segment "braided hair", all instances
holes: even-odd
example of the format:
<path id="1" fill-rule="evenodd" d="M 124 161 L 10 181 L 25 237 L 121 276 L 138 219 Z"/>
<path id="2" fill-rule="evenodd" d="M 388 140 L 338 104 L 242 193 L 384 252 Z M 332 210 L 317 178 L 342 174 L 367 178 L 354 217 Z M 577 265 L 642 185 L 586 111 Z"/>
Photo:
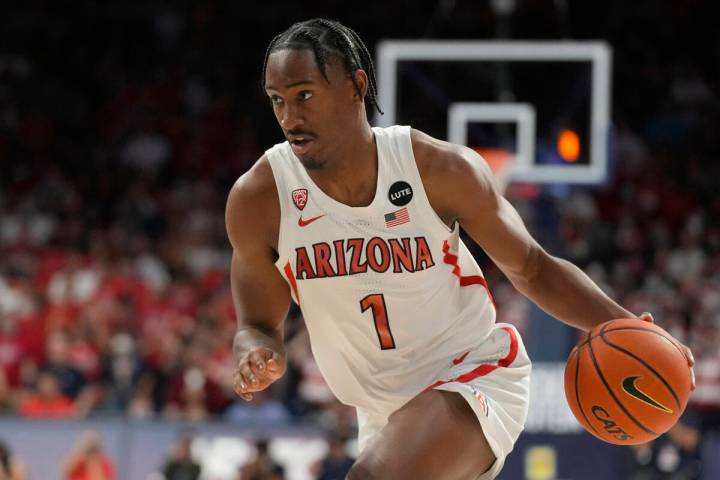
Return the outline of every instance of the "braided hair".
<path id="1" fill-rule="evenodd" d="M 321 18 L 317 18 L 296 23 L 272 39 L 266 51 L 262 72 L 262 86 L 265 87 L 265 77 L 269 55 L 276 51 L 286 49 L 308 49 L 313 51 L 317 65 L 324 78 L 329 82 L 325 68 L 333 56 L 340 60 L 346 72 L 351 78 L 357 92 L 362 95 L 360 88 L 353 73 L 358 69 L 364 70 L 368 77 L 368 89 L 365 99 L 372 107 L 382 114 L 377 101 L 377 91 L 374 66 L 369 51 L 356 32 L 336 21 Z"/>

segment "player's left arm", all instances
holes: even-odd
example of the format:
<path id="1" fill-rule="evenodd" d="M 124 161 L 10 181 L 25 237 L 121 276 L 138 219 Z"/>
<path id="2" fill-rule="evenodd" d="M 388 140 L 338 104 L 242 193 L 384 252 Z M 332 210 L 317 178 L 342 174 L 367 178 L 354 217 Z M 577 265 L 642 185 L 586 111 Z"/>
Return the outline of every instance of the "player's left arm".
<path id="1" fill-rule="evenodd" d="M 552 316 L 570 325 L 586 331 L 605 321 L 618 318 L 635 318 L 636 316 L 611 299 L 580 269 L 568 261 L 548 254 L 529 233 L 516 210 L 499 192 L 492 172 L 485 160 L 471 149 L 439 141 L 413 131 L 413 147 L 426 190 L 432 206 L 441 218 L 449 225 L 457 221 L 474 241 L 480 245 L 516 288 Z M 693 364 L 691 352 L 687 349 L 688 361 Z M 645 320 L 652 320 L 648 314 Z"/>

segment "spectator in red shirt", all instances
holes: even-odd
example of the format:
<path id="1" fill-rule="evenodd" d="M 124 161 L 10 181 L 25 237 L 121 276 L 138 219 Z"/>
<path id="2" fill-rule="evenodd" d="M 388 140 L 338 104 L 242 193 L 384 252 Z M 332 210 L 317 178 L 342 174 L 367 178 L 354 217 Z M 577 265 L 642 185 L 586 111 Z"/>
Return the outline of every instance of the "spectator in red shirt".
<path id="1" fill-rule="evenodd" d="M 116 480 L 115 466 L 110 458 L 104 453 L 100 436 L 98 432 L 92 431 L 87 431 L 82 434 L 70 453 L 63 467 L 62 474 L 62 480 Z"/>
<path id="2" fill-rule="evenodd" d="M 72 399 L 61 392 L 59 383 L 55 376 L 49 372 L 43 371 L 38 376 L 37 381 L 36 392 L 28 394 L 20 403 L 19 410 L 22 415 L 28 417 L 43 417 L 64 418 L 76 416 L 77 411 Z"/>

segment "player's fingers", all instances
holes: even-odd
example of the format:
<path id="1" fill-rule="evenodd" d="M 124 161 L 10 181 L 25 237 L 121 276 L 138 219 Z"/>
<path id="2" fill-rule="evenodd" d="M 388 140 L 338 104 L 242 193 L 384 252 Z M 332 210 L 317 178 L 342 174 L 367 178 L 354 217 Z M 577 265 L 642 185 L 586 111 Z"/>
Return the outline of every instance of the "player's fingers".
<path id="1" fill-rule="evenodd" d="M 688 364 L 690 368 L 691 376 L 691 390 L 695 390 L 696 386 L 696 382 L 695 375 L 693 367 L 695 363 L 694 357 L 690 348 L 686 346 L 681 344 L 680 346 L 687 360 Z"/>
<path id="2" fill-rule="evenodd" d="M 256 377 L 260 377 L 265 376 L 266 370 L 266 361 L 265 357 L 261 352 L 257 351 L 253 351 L 249 356 L 249 361 L 250 367 Z"/>
<path id="3" fill-rule="evenodd" d="M 688 362 L 688 366 L 690 367 L 691 375 L 691 390 L 695 390 L 696 386 L 696 382 L 695 375 L 693 367 L 695 363 L 694 357 L 691 350 L 686 346 L 682 345 L 683 351 L 686 357 Z"/>
<path id="4" fill-rule="evenodd" d="M 282 360 L 281 355 L 274 351 L 270 351 L 272 352 L 267 360 L 267 370 L 273 373 L 280 373 L 282 369 Z"/>
<path id="5" fill-rule="evenodd" d="M 258 378 L 252 370 L 249 359 L 243 363 L 239 367 L 239 371 L 241 375 L 245 381 L 248 388 L 253 388 L 259 384 Z"/>
<path id="6" fill-rule="evenodd" d="M 696 383 L 694 370 L 691 366 L 690 370 L 691 372 L 691 390 L 695 390 L 696 388 Z"/>
<path id="7" fill-rule="evenodd" d="M 684 353 L 687 358 L 689 366 L 693 366 L 695 363 L 694 357 L 689 347 L 683 345 Z"/>
<path id="8" fill-rule="evenodd" d="M 647 312 L 643 312 L 638 318 L 644 321 L 646 321 L 650 323 L 654 323 L 654 319 L 651 313 Z"/>
<path id="9" fill-rule="evenodd" d="M 247 384 L 238 370 L 234 375 L 234 392 L 244 400 L 248 401 L 252 399 L 252 395 L 247 392 Z"/>
<path id="10" fill-rule="evenodd" d="M 236 389 L 235 391 L 237 395 L 241 398 L 246 401 L 248 401 L 252 400 L 253 396 L 249 393 L 245 393 Z"/>
<path id="11" fill-rule="evenodd" d="M 244 393 L 247 389 L 247 383 L 240 373 L 239 369 L 237 369 L 234 373 L 233 378 L 233 382 L 235 390 L 239 392 L 243 392 Z"/>
<path id="12" fill-rule="evenodd" d="M 242 391 L 247 392 L 252 391 L 251 372 L 247 360 L 238 365 L 236 372 L 236 382 L 239 386 Z"/>

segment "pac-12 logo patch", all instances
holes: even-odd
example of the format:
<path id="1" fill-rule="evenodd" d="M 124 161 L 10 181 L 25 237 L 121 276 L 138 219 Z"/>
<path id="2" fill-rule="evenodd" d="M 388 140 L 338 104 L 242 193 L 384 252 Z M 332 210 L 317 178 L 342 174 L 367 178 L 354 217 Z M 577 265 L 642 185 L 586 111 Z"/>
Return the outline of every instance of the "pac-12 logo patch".
<path id="1" fill-rule="evenodd" d="M 413 193 L 412 188 L 407 182 L 401 181 L 397 181 L 390 186 L 389 193 L 389 199 L 391 203 L 397 206 L 403 206 L 409 203 L 413 197 Z"/>
<path id="2" fill-rule="evenodd" d="M 297 189 L 292 191 L 292 198 L 295 205 L 299 210 L 303 210 L 306 206 L 308 197 L 308 193 L 307 189 Z"/>

